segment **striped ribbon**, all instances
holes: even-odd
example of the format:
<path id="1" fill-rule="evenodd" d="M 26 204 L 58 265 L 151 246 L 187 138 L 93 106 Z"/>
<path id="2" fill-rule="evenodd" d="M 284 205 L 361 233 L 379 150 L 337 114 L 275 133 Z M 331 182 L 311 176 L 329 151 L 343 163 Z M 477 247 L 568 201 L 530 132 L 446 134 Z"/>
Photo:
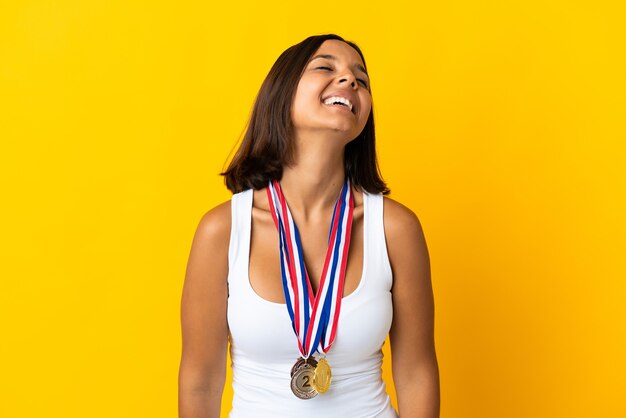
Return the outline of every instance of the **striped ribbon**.
<path id="1" fill-rule="evenodd" d="M 314 297 L 309 277 L 304 262 L 302 247 L 299 232 L 290 212 L 278 181 L 272 179 L 266 189 L 273 219 L 279 233 L 279 245 L 282 281 L 287 307 L 298 342 L 298 348 L 303 358 L 308 358 L 315 350 L 326 355 L 335 338 L 341 305 L 346 266 L 349 247 L 354 205 L 349 179 L 347 177 L 334 207 L 328 239 L 328 247 L 318 290 Z"/>

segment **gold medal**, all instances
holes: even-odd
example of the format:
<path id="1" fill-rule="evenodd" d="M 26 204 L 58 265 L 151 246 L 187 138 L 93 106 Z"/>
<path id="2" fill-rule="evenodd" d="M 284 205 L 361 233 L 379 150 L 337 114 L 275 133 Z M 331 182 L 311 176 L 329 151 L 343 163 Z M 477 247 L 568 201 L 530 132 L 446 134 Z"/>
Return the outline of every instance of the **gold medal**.
<path id="1" fill-rule="evenodd" d="M 291 389 L 295 396 L 301 399 L 310 399 L 316 396 L 318 393 L 313 385 L 313 381 L 315 373 L 315 367 L 305 360 L 301 364 L 294 373 L 291 379 Z"/>
<path id="2" fill-rule="evenodd" d="M 318 361 L 314 372 L 313 381 L 313 386 L 317 392 L 324 394 L 323 393 L 327 392 L 330 386 L 332 377 L 331 369 L 324 356 Z"/>

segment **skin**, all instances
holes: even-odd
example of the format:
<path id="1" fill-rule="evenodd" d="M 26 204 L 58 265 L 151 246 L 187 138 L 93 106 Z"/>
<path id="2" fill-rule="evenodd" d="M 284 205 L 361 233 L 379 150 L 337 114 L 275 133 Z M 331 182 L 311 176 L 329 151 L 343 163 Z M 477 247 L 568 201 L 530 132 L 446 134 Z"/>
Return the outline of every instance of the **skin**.
<path id="1" fill-rule="evenodd" d="M 292 107 L 292 114 L 295 131 L 296 157 L 294 166 L 285 167 L 280 183 L 301 236 L 305 263 L 315 292 L 317 289 L 327 247 L 327 226 L 332 216 L 333 206 L 344 180 L 343 148 L 363 130 L 371 109 L 371 97 L 367 86 L 368 76 L 353 67 L 355 63 L 363 64 L 358 53 L 346 43 L 336 40 L 326 40 L 313 55 L 332 54 L 336 59 L 316 59 L 309 62 L 301 76 Z M 228 343 L 227 302 L 228 246 L 223 244 L 230 239 L 231 217 L 230 200 L 208 211 L 200 220 L 194 237 L 188 262 L 181 304 L 183 346 L 179 374 L 179 417 L 184 418 L 219 417 L 226 370 L 226 356 Z M 384 197 L 384 229 L 393 276 L 393 321 L 390 333 L 393 378 L 397 393 L 399 412 L 402 418 L 439 418 L 439 374 L 434 342 L 434 305 L 428 250 L 419 219 L 410 209 L 389 198 Z M 269 301 L 285 303 L 280 274 L 277 230 L 273 222 L 265 189 L 253 191 L 252 230 L 250 260 L 250 282 L 256 293 Z M 354 190 L 355 207 L 344 289 L 344 297 L 352 292 L 359 286 L 363 256 L 363 196 L 361 190 Z M 342 88 L 355 94 L 356 113 L 321 103 L 321 98 Z"/>

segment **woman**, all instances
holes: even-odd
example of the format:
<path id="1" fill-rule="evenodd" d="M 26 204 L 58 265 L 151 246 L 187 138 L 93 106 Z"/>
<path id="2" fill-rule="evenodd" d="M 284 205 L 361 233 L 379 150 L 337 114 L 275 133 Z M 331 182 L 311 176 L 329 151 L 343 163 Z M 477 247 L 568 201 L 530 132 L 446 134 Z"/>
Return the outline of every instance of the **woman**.
<path id="1" fill-rule="evenodd" d="M 310 37 L 283 52 L 270 71 L 259 92 L 244 140 L 224 175 L 227 187 L 234 193 L 232 199 L 210 210 L 200 220 L 191 248 L 181 305 L 183 345 L 179 377 L 179 414 L 181 418 L 219 417 L 225 374 L 227 345 L 230 337 L 234 396 L 230 417 L 397 417 L 381 378 L 382 344 L 389 333 L 393 363 L 392 370 L 401 418 L 433 418 L 439 416 L 439 375 L 434 343 L 434 306 L 428 252 L 419 220 L 411 210 L 384 195 L 390 192 L 379 175 L 376 157 L 371 89 L 364 58 L 358 46 L 334 34 Z"/>

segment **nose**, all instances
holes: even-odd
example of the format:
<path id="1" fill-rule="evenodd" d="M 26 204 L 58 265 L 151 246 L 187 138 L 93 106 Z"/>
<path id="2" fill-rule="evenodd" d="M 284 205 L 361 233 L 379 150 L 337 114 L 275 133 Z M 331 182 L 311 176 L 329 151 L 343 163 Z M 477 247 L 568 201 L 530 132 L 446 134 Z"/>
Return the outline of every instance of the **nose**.
<path id="1" fill-rule="evenodd" d="M 349 73 L 340 77 L 339 82 L 340 83 L 348 82 L 352 88 L 355 88 L 357 85 L 356 79 L 354 75 L 350 72 Z"/>

